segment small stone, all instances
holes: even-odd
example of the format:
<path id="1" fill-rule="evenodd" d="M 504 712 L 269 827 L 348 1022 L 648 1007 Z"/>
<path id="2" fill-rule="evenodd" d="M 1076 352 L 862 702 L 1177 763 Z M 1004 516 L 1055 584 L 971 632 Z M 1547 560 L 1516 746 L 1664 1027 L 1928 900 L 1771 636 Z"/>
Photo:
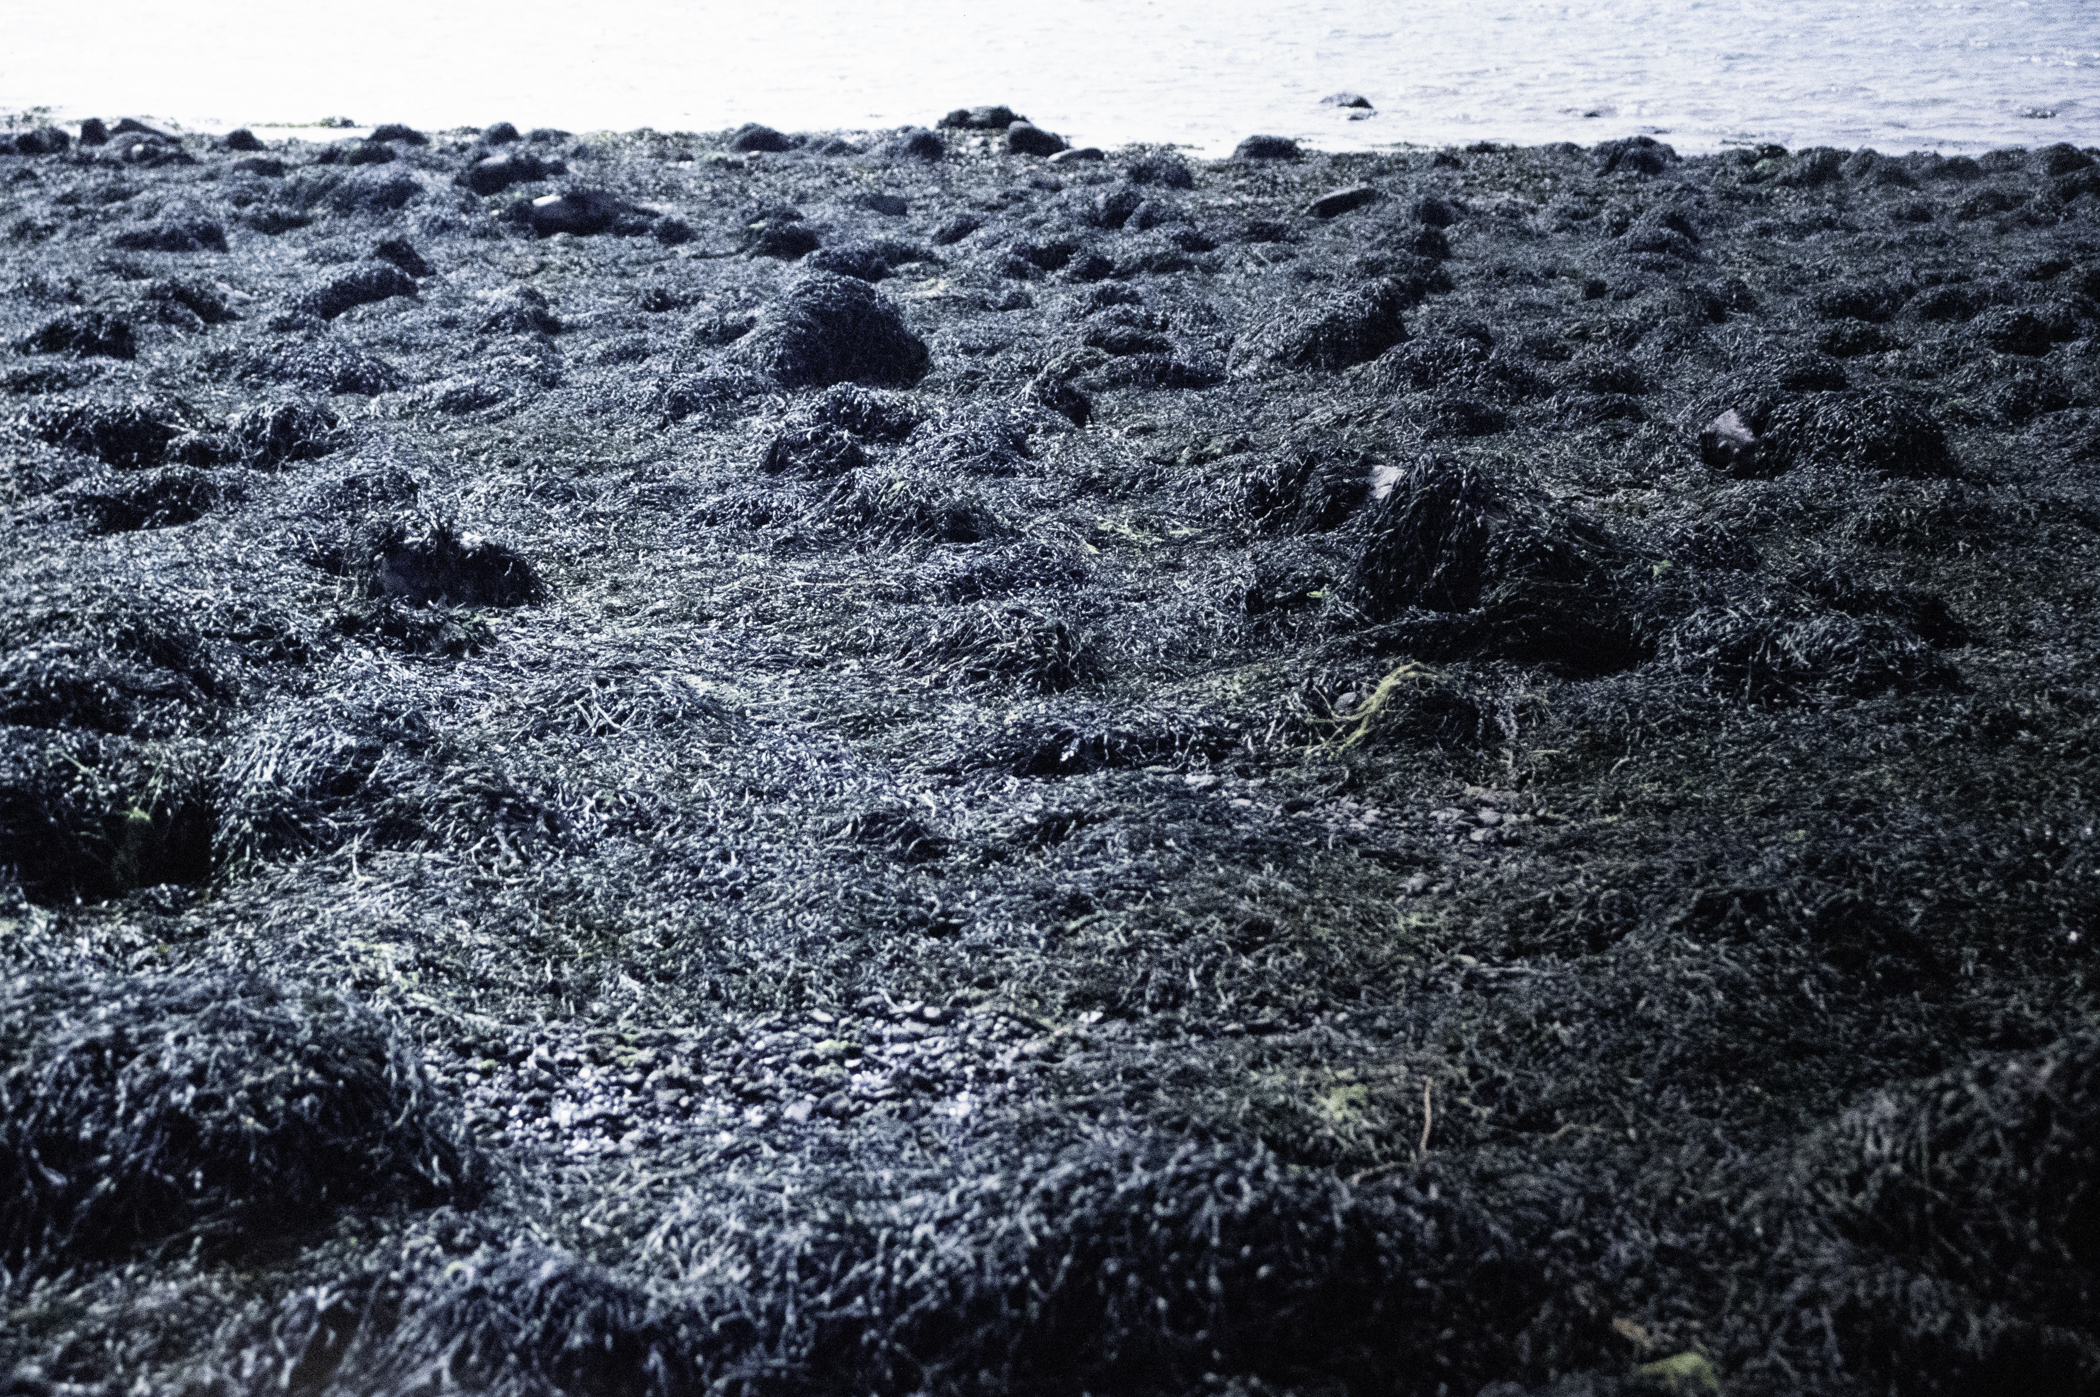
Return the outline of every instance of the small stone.
<path id="1" fill-rule="evenodd" d="M 238 128 L 225 135 L 222 144 L 227 150 L 244 153 L 253 153 L 262 151 L 266 148 L 263 142 L 246 128 Z"/>
<path id="2" fill-rule="evenodd" d="M 82 121 L 80 126 L 79 141 L 82 146 L 99 146 L 106 145 L 110 138 L 110 131 L 104 122 L 98 118 L 89 118 Z"/>
<path id="3" fill-rule="evenodd" d="M 517 142 L 521 138 L 517 128 L 509 121 L 500 121 L 488 127 L 481 134 L 480 139 L 482 144 L 489 146 L 499 146 Z"/>
<path id="4" fill-rule="evenodd" d="M 1369 185 L 1355 185 L 1325 194 L 1308 205 L 1306 211 L 1314 217 L 1328 219 L 1386 198 L 1383 192 Z"/>
<path id="5" fill-rule="evenodd" d="M 1732 408 L 1720 414 L 1702 431 L 1699 440 L 1702 461 L 1711 468 L 1733 475 L 1744 473 L 1755 465 L 1759 445 L 1758 438 Z"/>
<path id="6" fill-rule="evenodd" d="M 877 191 L 862 195 L 859 202 L 862 207 L 876 213 L 891 217 L 902 216 L 909 212 L 909 204 L 905 199 L 893 193 Z"/>
<path id="7" fill-rule="evenodd" d="M 1099 148 L 1091 147 L 1065 149 L 1049 157 L 1049 163 L 1056 165 L 1102 162 L 1105 158 L 1104 154 Z"/>
<path id="8" fill-rule="evenodd" d="M 1066 149 L 1066 143 L 1056 135 L 1024 121 L 1017 121 L 1007 128 L 1005 147 L 1009 154 L 1036 156 L 1052 156 Z"/>
<path id="9" fill-rule="evenodd" d="M 801 1098 L 789 1104 L 781 1113 L 784 1120 L 798 1124 L 807 1122 L 816 1108 L 816 1103 L 808 1098 Z"/>
<path id="10" fill-rule="evenodd" d="M 120 120 L 114 129 L 115 134 L 135 134 L 157 139 L 173 142 L 179 141 L 179 137 L 171 132 L 155 127 L 135 118 L 127 117 Z"/>
<path id="11" fill-rule="evenodd" d="M 1348 92 L 1339 92 L 1320 99 L 1322 105 L 1348 109 L 1356 109 L 1371 110 L 1373 105 L 1368 99 L 1359 94 Z"/>
<path id="12" fill-rule="evenodd" d="M 1299 158 L 1301 152 L 1295 140 L 1275 135 L 1252 135 L 1240 142 L 1233 152 L 1233 158 L 1239 160 L 1293 160 Z"/>

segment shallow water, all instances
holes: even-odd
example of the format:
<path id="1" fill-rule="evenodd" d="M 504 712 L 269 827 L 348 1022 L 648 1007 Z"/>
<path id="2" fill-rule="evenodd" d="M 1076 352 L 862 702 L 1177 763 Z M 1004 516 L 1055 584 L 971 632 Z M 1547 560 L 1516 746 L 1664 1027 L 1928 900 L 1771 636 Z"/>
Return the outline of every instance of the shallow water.
<path id="1" fill-rule="evenodd" d="M 1236 6 L 1189 0 L 1074 0 L 1052 7 L 783 0 L 767 5 L 616 0 L 556 23 L 510 4 L 370 0 L 349 10 L 217 3 L 200 13 L 122 0 L 92 7 L 23 6 L 0 53 L 0 111 L 48 104 L 63 116 L 147 114 L 205 129 L 315 120 L 332 114 L 440 128 L 500 119 L 578 129 L 717 129 L 751 120 L 802 130 L 927 124 L 952 105 L 1003 101 L 1083 144 L 1165 140 L 1220 154 L 1251 130 L 1293 135 L 1331 149 L 1486 141 L 1534 142 L 1656 132 L 1686 154 L 1749 141 L 1971 152 L 2007 144 L 2100 143 L 2100 27 L 2090 0 L 1971 3 L 1900 0 L 1608 0 L 1593 3 L 1331 0 Z M 1377 114 L 1355 122 L 1320 98 L 1346 89 L 1371 99 Z"/>

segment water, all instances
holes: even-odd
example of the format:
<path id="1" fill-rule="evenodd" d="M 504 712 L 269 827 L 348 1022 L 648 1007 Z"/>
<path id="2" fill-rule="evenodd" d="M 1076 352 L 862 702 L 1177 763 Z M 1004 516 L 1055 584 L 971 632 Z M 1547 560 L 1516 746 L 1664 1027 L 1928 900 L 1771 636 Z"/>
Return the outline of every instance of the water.
<path id="1" fill-rule="evenodd" d="M 1626 0 L 1585 4 L 1451 0 L 1296 0 L 1258 5 L 1202 0 L 1066 0 L 1058 5 L 890 0 L 776 0 L 775 4 L 616 0 L 573 13 L 484 1 L 360 0 L 353 6 L 220 3 L 189 7 L 119 0 L 89 6 L 17 5 L 0 48 L 0 111 L 46 105 L 62 116 L 148 114 L 203 130 L 312 121 L 331 114 L 441 128 L 503 120 L 576 129 L 716 130 L 753 119 L 793 131 L 928 124 L 952 106 L 1003 101 L 1080 143 L 1172 142 L 1217 155 L 1254 130 L 1294 136 L 1331 150 L 1491 140 L 1528 143 L 1654 133 L 1689 154 L 1749 141 L 1971 152 L 2004 145 L 2100 144 L 2100 17 L 2092 0 L 1962 3 L 1892 0 Z M 1319 99 L 1343 89 L 1369 97 L 1378 114 L 1355 122 Z"/>

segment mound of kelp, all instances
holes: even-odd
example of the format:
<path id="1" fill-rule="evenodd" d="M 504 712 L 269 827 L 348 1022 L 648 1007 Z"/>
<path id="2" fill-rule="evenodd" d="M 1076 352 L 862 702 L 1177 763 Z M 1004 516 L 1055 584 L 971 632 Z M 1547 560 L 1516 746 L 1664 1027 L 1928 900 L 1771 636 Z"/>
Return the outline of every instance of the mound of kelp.
<path id="1" fill-rule="evenodd" d="M 153 1244 L 196 1238 L 220 1248 L 314 1227 L 338 1208 L 393 1199 L 432 1202 L 469 1194 L 475 1171 L 455 1115 L 439 1098 L 414 1049 L 380 1017 L 341 995 L 234 976 L 20 976 L 0 983 L 0 1175 L 7 1198 L 0 1210 L 0 1266 L 17 1277 L 125 1254 Z"/>

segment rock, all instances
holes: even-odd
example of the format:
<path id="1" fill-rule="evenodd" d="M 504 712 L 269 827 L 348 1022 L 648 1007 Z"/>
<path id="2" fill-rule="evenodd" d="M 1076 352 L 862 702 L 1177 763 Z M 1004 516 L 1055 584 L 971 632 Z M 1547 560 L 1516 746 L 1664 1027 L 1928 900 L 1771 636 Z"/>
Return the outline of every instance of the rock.
<path id="1" fill-rule="evenodd" d="M 485 196 L 496 194 L 517 183 L 537 180 L 563 171 L 559 162 L 545 162 L 535 151 L 519 150 L 485 156 L 473 162 L 457 179 L 457 183 Z"/>
<path id="2" fill-rule="evenodd" d="M 392 519 L 379 528 L 372 540 L 365 568 L 368 585 L 375 594 L 402 598 L 410 602 L 477 606 L 512 607 L 540 599 L 546 591 L 531 566 L 511 549 L 487 539 L 461 533 L 447 520 L 421 514 Z"/>
<path id="3" fill-rule="evenodd" d="M 1100 227 L 1114 229 L 1122 227 L 1145 201 L 1141 191 L 1126 185 L 1102 193 L 1095 198 L 1089 213 L 1091 221 Z"/>
<path id="4" fill-rule="evenodd" d="M 489 308 L 477 326 L 481 333 L 555 334 L 562 331 L 562 323 L 552 311 L 545 295 L 530 285 L 513 285 L 501 289 L 487 296 Z"/>
<path id="5" fill-rule="evenodd" d="M 1106 158 L 1100 149 L 1092 147 L 1061 150 L 1049 158 L 1049 164 L 1058 165 L 1101 162 Z"/>
<path id="6" fill-rule="evenodd" d="M 1192 189 L 1195 183 L 1194 176 L 1187 164 L 1176 155 L 1166 152 L 1155 152 L 1131 161 L 1127 168 L 1126 177 L 1132 184 L 1142 186 L 1156 185 L 1173 189 Z"/>
<path id="7" fill-rule="evenodd" d="M 941 118 L 937 125 L 944 129 L 957 129 L 1003 131 L 1008 129 L 1017 121 L 1024 122 L 1028 120 L 1004 105 L 997 105 L 953 110 Z"/>
<path id="8" fill-rule="evenodd" d="M 867 456 L 859 441 L 850 433 L 838 427 L 824 424 L 789 425 L 772 439 L 761 461 L 761 469 L 769 473 L 783 473 L 812 478 L 832 478 L 842 476 L 866 464 Z"/>
<path id="9" fill-rule="evenodd" d="M 2068 143 L 2059 142 L 2043 148 L 2035 154 L 2044 173 L 2052 178 L 2059 178 L 2092 168 L 2096 163 L 2094 157 Z"/>
<path id="10" fill-rule="evenodd" d="M 1333 106 L 1337 108 L 1371 110 L 1374 106 L 1368 99 L 1358 94 L 1347 92 L 1343 92 L 1330 95 L 1321 99 L 1321 105 Z"/>
<path id="11" fill-rule="evenodd" d="M 130 250 L 144 250 L 168 252 L 227 251 L 228 246 L 224 227 L 210 219 L 173 215 L 153 222 L 124 229 L 112 235 L 110 241 L 113 246 Z"/>
<path id="12" fill-rule="evenodd" d="M 569 139 L 573 134 L 560 128 L 538 127 L 526 132 L 524 139 L 529 142 L 540 144 L 557 144 Z"/>
<path id="13" fill-rule="evenodd" d="M 136 334 L 129 320 L 103 312 L 77 309 L 65 311 L 40 327 L 22 342 L 22 349 L 34 353 L 67 354 L 79 357 L 101 357 L 130 360 L 136 357 Z"/>
<path id="14" fill-rule="evenodd" d="M 1759 441 L 1757 437 L 1735 410 L 1731 409 L 1719 414 L 1699 435 L 1700 458 L 1707 466 L 1730 476 L 1747 477 L 1755 475 Z"/>
<path id="15" fill-rule="evenodd" d="M 1235 149 L 1232 158 L 1239 160 L 1296 160 L 1301 154 L 1295 139 L 1271 135 L 1253 135 L 1242 140 Z"/>
<path id="16" fill-rule="evenodd" d="M 72 136 L 56 126 L 47 125 L 22 133 L 14 138 L 13 145 L 16 152 L 26 156 L 62 154 L 71 147 Z"/>
<path id="17" fill-rule="evenodd" d="M 809 254 L 805 265 L 814 270 L 832 272 L 870 282 L 879 281 L 888 277 L 896 266 L 927 259 L 930 255 L 921 247 L 897 239 L 859 239 L 822 248 Z"/>
<path id="18" fill-rule="evenodd" d="M 1592 150 L 1599 174 L 1627 172 L 1645 176 L 1660 174 L 1678 158 L 1674 149 L 1647 136 L 1636 136 L 1602 143 Z"/>
<path id="19" fill-rule="evenodd" d="M 400 296 L 414 296 L 417 290 L 414 280 L 403 269 L 389 262 L 374 261 L 359 264 L 298 295 L 290 304 L 294 310 L 326 320 L 332 319 L 357 306 Z"/>
<path id="20" fill-rule="evenodd" d="M 819 234 L 805 223 L 797 219 L 768 219 L 761 230 L 752 248 L 753 256 L 767 256 L 786 261 L 793 261 L 817 249 L 822 244 Z"/>
<path id="21" fill-rule="evenodd" d="M 1431 195 L 1417 202 L 1412 211 L 1416 219 L 1423 224 L 1433 228 L 1447 228 L 1456 223 L 1462 214 L 1457 205 L 1444 197 Z"/>
<path id="22" fill-rule="evenodd" d="M 940 136 L 929 130 L 916 130 L 897 136 L 883 145 L 883 152 L 893 158 L 917 159 L 930 162 L 945 159 L 946 147 Z"/>
<path id="23" fill-rule="evenodd" d="M 655 215 L 602 190 L 577 187 L 561 194 L 541 196 L 521 205 L 523 212 L 519 217 L 537 237 L 547 237 L 562 233 L 582 236 L 609 232 L 631 235 L 647 232 Z"/>
<path id="24" fill-rule="evenodd" d="M 431 266 L 406 239 L 397 237 L 383 240 L 374 247 L 372 255 L 380 260 L 391 263 L 413 277 L 421 278 L 431 276 L 434 270 Z"/>
<path id="25" fill-rule="evenodd" d="M 1017 121 L 1007 129 L 1005 147 L 1008 153 L 1033 156 L 1052 156 L 1064 150 L 1067 145 L 1062 139 L 1027 122 Z"/>
<path id="26" fill-rule="evenodd" d="M 101 146 L 107 144 L 110 138 L 110 132 L 105 123 L 98 118 L 86 118 L 80 125 L 79 142 L 84 146 Z"/>
<path id="27" fill-rule="evenodd" d="M 229 169 L 237 173 L 269 178 L 282 178 L 286 172 L 286 166 L 282 160 L 265 156 L 253 156 L 233 162 Z"/>
<path id="28" fill-rule="evenodd" d="M 776 130 L 757 123 L 746 123 L 733 132 L 727 142 L 727 149 L 741 153 L 780 153 L 793 149 L 793 144 L 787 136 Z"/>
<path id="29" fill-rule="evenodd" d="M 819 387 L 847 381 L 896 386 L 910 385 L 923 376 L 931 359 L 926 345 L 907 324 L 896 306 L 866 282 L 825 272 L 798 272 L 788 283 L 781 297 L 765 309 L 752 331 L 736 344 L 731 354 L 788 388 Z"/>
<path id="30" fill-rule="evenodd" d="M 683 220 L 670 216 L 664 216 L 655 220 L 650 229 L 651 233 L 660 244 L 667 247 L 681 246 L 698 241 L 699 233 Z"/>
<path id="31" fill-rule="evenodd" d="M 171 132 L 148 124 L 136 118 L 127 117 L 119 120 L 113 132 L 119 135 L 134 134 L 178 144 L 180 138 Z"/>
<path id="32" fill-rule="evenodd" d="M 1337 293 L 1308 307 L 1287 306 L 1266 323 L 1235 341 L 1227 366 L 1234 377 L 1248 377 L 1273 368 L 1334 370 L 1373 359 L 1406 336 L 1401 314 L 1411 299 L 1399 282 L 1388 278 Z"/>
<path id="33" fill-rule="evenodd" d="M 950 216 L 931 234 L 931 241 L 937 246 L 949 246 L 985 226 L 982 216 L 968 212 L 962 212 Z"/>
<path id="34" fill-rule="evenodd" d="M 251 153 L 263 151 L 266 147 L 262 141 L 246 128 L 238 128 L 226 134 L 221 143 L 225 149 L 236 152 Z"/>
<path id="35" fill-rule="evenodd" d="M 894 217 L 905 216 L 909 211 L 909 204 L 904 198 L 889 192 L 874 191 L 862 195 L 857 201 L 861 207 L 885 216 Z"/>
<path id="36" fill-rule="evenodd" d="M 481 133 L 480 140 L 483 145 L 493 147 L 514 143 L 520 140 L 520 135 L 516 127 L 508 121 L 500 121 L 488 127 Z"/>
<path id="37" fill-rule="evenodd" d="M 426 146 L 429 139 L 422 133 L 404 124 L 398 123 L 386 123 L 374 128 L 367 138 L 368 142 L 379 143 L 393 142 L 412 146 Z"/>
<path id="38" fill-rule="evenodd" d="M 1329 192 L 1307 205 L 1306 212 L 1317 218 L 1328 219 L 1382 200 L 1387 197 L 1381 190 L 1369 185 L 1356 185 Z"/>

